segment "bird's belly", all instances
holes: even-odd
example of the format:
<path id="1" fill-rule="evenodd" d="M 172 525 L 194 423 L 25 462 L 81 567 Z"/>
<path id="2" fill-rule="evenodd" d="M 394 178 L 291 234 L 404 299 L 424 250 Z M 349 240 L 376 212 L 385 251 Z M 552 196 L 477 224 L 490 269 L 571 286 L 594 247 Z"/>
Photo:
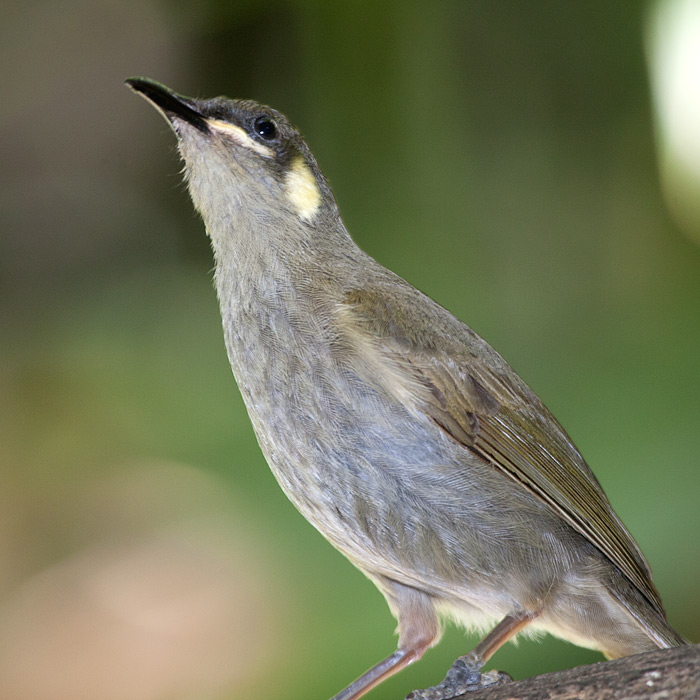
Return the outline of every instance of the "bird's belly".
<path id="1" fill-rule="evenodd" d="M 359 412 L 336 395 L 315 407 L 306 402 L 277 400 L 267 413 L 253 407 L 250 414 L 261 446 L 276 479 L 295 506 L 330 542 L 362 570 L 374 576 L 384 576 L 425 590 L 440 598 L 478 602 L 488 598 L 502 600 L 504 610 L 519 596 L 525 600 L 550 587 L 557 573 L 552 563 L 556 560 L 552 538 L 543 535 L 550 521 L 552 531 L 567 527 L 526 490 L 444 435 L 433 423 L 370 395 L 361 403 L 366 410 Z"/>
<path id="2" fill-rule="evenodd" d="M 390 578 L 422 589 L 444 600 L 523 599 L 535 598 L 553 586 L 570 562 L 562 561 L 562 539 L 573 531 L 529 491 L 452 439 L 427 417 L 408 408 L 356 376 L 343 373 L 323 349 L 315 354 L 294 352 L 294 337 L 290 335 L 282 345 L 290 350 L 261 365 L 250 361 L 257 356 L 255 343 L 237 346 L 228 338 L 229 357 L 263 453 L 282 488 L 296 507 L 333 545 L 370 576 Z"/>

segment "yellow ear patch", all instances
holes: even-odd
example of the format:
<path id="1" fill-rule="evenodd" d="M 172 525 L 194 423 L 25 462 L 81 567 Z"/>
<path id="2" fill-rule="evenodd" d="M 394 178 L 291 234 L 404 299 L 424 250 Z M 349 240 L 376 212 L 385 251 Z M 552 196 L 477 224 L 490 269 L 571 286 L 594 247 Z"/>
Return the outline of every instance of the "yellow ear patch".
<path id="1" fill-rule="evenodd" d="M 318 210 L 322 199 L 315 177 L 302 157 L 297 157 L 292 163 L 285 179 L 285 194 L 299 217 L 306 221 L 311 221 Z"/>

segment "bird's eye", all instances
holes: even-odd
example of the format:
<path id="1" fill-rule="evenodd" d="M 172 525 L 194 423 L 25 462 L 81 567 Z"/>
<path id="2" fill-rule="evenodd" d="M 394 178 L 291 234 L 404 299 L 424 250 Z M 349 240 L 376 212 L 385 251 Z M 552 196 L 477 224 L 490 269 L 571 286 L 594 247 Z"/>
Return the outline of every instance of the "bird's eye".
<path id="1" fill-rule="evenodd" d="M 277 136 L 277 127 L 274 121 L 262 115 L 255 120 L 254 125 L 255 132 L 264 139 L 271 140 Z"/>

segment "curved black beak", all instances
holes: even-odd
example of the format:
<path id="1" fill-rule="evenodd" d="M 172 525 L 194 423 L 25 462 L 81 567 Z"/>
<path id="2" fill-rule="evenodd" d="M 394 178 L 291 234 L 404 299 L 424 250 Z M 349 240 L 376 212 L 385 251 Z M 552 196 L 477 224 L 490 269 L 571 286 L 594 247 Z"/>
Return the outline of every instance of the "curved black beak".
<path id="1" fill-rule="evenodd" d="M 135 91 L 147 99 L 162 112 L 167 119 L 172 122 L 172 117 L 176 117 L 186 122 L 206 134 L 210 133 L 206 119 L 196 110 L 196 102 L 190 98 L 177 94 L 162 84 L 144 77 L 133 77 L 125 80 L 125 83 Z"/>

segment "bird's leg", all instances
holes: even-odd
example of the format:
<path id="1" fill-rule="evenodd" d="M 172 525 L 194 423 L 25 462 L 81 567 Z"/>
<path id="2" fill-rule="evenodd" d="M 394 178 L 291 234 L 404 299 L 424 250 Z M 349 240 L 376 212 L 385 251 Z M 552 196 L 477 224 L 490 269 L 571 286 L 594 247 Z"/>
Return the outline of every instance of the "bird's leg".
<path id="1" fill-rule="evenodd" d="M 393 612 L 398 619 L 399 641 L 398 649 L 394 653 L 371 668 L 330 700 L 356 700 L 387 678 L 393 675 L 420 658 L 429 647 L 439 639 L 440 633 L 439 621 L 431 598 L 427 594 L 383 577 L 373 577 L 384 594 Z"/>
<path id="2" fill-rule="evenodd" d="M 334 696 L 330 700 L 356 700 L 387 678 L 393 675 L 421 657 L 428 645 L 426 644 L 423 648 L 411 650 L 397 649 L 394 653 L 371 668 L 344 689 Z"/>
<path id="3" fill-rule="evenodd" d="M 536 617 L 538 613 L 528 612 L 508 614 L 471 652 L 458 658 L 450 668 L 442 682 L 430 688 L 414 691 L 407 696 L 406 700 L 447 700 L 471 691 L 512 680 L 507 674 L 496 671 L 481 673 L 481 669 L 491 656 L 506 642 L 519 632 Z"/>

